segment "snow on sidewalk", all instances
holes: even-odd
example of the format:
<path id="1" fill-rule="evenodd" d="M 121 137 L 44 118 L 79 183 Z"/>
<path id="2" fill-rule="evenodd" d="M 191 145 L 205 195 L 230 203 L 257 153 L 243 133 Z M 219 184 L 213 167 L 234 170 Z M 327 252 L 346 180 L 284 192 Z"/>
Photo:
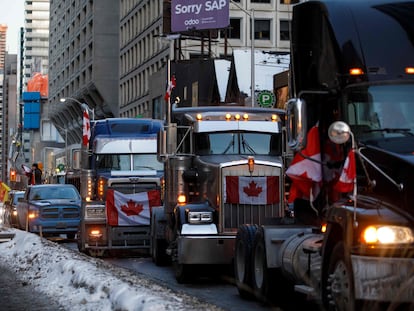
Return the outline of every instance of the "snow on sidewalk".
<path id="1" fill-rule="evenodd" d="M 126 270 L 112 266 L 100 259 L 90 257 L 72 250 L 67 249 L 37 235 L 14 229 L 2 228 L 0 231 L 5 232 L 15 233 L 15 237 L 9 242 L 0 243 L 0 258 L 1 264 L 16 272 L 16 278 L 33 286 L 38 290 L 65 307 L 69 310 L 84 311 L 94 310 L 106 311 L 115 310 L 120 311 L 151 310 L 221 310 L 218 308 L 181 293 L 174 292 L 147 279 L 131 274 Z"/>

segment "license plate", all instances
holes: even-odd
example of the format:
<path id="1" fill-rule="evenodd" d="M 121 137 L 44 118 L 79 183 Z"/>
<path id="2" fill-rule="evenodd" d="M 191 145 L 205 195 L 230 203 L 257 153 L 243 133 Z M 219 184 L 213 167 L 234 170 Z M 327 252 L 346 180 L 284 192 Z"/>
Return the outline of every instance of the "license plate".
<path id="1" fill-rule="evenodd" d="M 62 222 L 58 222 L 56 225 L 56 228 L 59 229 L 65 229 L 67 227 L 66 223 Z"/>

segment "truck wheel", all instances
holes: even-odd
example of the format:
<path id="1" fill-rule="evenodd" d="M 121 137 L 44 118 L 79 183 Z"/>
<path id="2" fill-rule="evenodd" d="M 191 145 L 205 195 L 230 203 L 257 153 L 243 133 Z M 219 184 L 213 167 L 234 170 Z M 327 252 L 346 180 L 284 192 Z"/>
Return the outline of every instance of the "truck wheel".
<path id="1" fill-rule="evenodd" d="M 339 242 L 334 248 L 329 263 L 326 275 L 328 279 L 323 283 L 327 285 L 323 292 L 325 293 L 324 301 L 326 310 L 336 310 L 340 311 L 353 310 L 359 309 L 355 302 L 354 287 L 353 275 L 350 258 L 346 252 L 343 242 Z"/>
<path id="2" fill-rule="evenodd" d="M 234 272 L 236 285 L 240 296 L 249 299 L 254 298 L 254 293 L 252 287 L 252 270 L 251 264 L 253 241 L 257 229 L 257 225 L 245 224 L 239 227 L 236 238 L 235 245 L 234 268 Z"/>
<path id="3" fill-rule="evenodd" d="M 164 211 L 161 207 L 157 207 L 152 209 L 151 222 L 151 251 L 152 261 L 158 266 L 162 266 L 169 265 L 171 262 L 170 256 L 167 255 L 166 252 L 168 245 L 168 241 L 164 238 L 159 238 L 159 231 L 164 233 L 162 236 L 165 234 L 165 223 L 164 225 L 165 219 Z"/>
<path id="4" fill-rule="evenodd" d="M 275 273 L 275 269 L 269 269 L 267 265 L 266 251 L 265 242 L 264 232 L 263 228 L 259 228 L 256 233 L 253 245 L 252 270 L 252 282 L 255 295 L 257 299 L 263 302 L 267 302 L 272 293 L 277 293 L 272 290 L 275 288 L 274 283 Z"/>
<path id="5" fill-rule="evenodd" d="M 154 263 L 158 266 L 162 266 L 169 265 L 170 263 L 170 257 L 166 254 L 166 250 L 168 245 L 166 240 L 162 239 L 157 239 L 156 237 L 152 237 L 152 259 Z"/>
<path id="6" fill-rule="evenodd" d="M 189 283 L 193 278 L 191 265 L 185 264 L 180 264 L 176 262 L 174 264 L 175 277 L 178 283 L 182 284 Z"/>

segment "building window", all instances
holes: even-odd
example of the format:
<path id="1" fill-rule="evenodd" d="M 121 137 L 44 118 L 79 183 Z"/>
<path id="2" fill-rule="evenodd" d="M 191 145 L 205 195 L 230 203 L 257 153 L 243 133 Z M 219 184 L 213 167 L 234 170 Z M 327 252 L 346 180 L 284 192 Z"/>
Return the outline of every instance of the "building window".
<path id="1" fill-rule="evenodd" d="M 240 39 L 241 37 L 240 33 L 241 25 L 241 19 L 239 18 L 230 18 L 230 24 L 228 28 L 221 31 L 221 37 L 224 38 L 226 33 L 227 33 L 227 38 L 232 39 Z"/>
<path id="2" fill-rule="evenodd" d="M 265 20 L 255 19 L 254 24 L 255 36 L 254 34 L 255 39 L 262 40 L 270 40 L 270 27 L 271 21 L 269 20 Z"/>
<path id="3" fill-rule="evenodd" d="M 290 39 L 290 21 L 285 20 L 281 20 L 280 23 L 280 40 L 285 41 L 289 41 Z"/>

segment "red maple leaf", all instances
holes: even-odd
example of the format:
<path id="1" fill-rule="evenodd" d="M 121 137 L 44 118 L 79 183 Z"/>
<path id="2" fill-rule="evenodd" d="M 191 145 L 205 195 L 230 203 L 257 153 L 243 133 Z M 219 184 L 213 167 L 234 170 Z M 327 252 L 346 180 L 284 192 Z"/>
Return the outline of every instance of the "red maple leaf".
<path id="1" fill-rule="evenodd" d="M 121 205 L 121 210 L 128 216 L 139 215 L 143 210 L 143 205 L 141 204 L 136 204 L 133 200 L 129 200 L 127 203 L 127 205 Z"/>
<path id="2" fill-rule="evenodd" d="M 262 187 L 257 187 L 257 183 L 256 183 L 252 180 L 249 184 L 249 186 L 247 187 L 243 187 L 243 192 L 244 192 L 250 197 L 258 197 L 259 195 L 262 191 Z"/>

